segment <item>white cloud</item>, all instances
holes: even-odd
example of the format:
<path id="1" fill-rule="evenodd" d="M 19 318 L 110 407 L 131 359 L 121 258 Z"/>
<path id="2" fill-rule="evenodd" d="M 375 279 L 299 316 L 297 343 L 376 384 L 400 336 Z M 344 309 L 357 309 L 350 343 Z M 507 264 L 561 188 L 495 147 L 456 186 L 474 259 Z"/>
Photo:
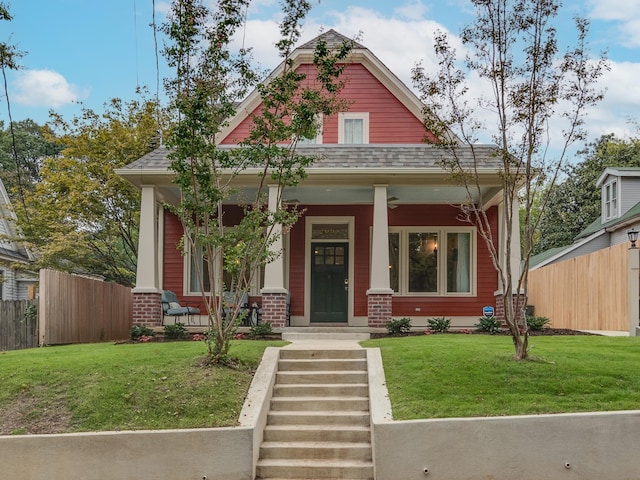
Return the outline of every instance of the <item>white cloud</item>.
<path id="1" fill-rule="evenodd" d="M 57 108 L 83 99 L 87 97 L 89 93 L 87 89 L 82 89 L 70 83 L 60 74 L 54 71 L 48 70 L 26 70 L 18 73 L 13 84 L 15 88 L 14 99 L 17 103 L 27 106 Z"/>
<path id="2" fill-rule="evenodd" d="M 617 22 L 619 26 L 618 31 L 614 30 L 616 39 L 621 45 L 628 47 L 636 47 L 640 46 L 640 2 L 628 0 L 590 0 L 588 4 L 590 11 L 589 15 L 592 19 Z"/>

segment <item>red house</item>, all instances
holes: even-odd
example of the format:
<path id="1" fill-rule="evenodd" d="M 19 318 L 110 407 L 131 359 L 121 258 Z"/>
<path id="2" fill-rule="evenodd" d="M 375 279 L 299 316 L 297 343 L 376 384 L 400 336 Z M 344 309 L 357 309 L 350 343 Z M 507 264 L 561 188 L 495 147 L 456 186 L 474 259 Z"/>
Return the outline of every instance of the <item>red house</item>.
<path id="1" fill-rule="evenodd" d="M 414 326 L 427 325 L 427 319 L 442 316 L 452 319 L 452 327 L 471 327 L 482 314 L 483 306 L 496 304 L 498 278 L 484 242 L 473 225 L 459 220 L 459 206 L 467 200 L 466 190 L 452 183 L 448 172 L 441 167 L 444 151 L 429 143 L 422 120 L 423 106 L 417 97 L 364 46 L 356 43 L 344 75 L 346 85 L 341 94 L 349 100 L 349 110 L 321 119 L 323 128 L 315 140 L 297 148 L 303 153 L 321 156 L 307 171 L 307 177 L 299 186 L 285 190 L 283 198 L 298 202 L 305 213 L 282 241 L 283 256 L 265 266 L 252 288 L 251 299 L 262 307 L 262 320 L 271 322 L 274 327 L 306 326 L 382 327 L 392 318 L 410 317 Z M 163 320 L 160 304 L 160 290 L 174 290 L 182 304 L 197 305 L 201 296 L 191 275 L 192 255 L 182 255 L 177 246 L 183 232 L 179 220 L 160 206 L 165 202 L 178 202 L 181 195 L 172 181 L 166 149 L 160 148 L 117 172 L 142 190 L 137 282 L 134 291 L 134 322 L 160 326 Z M 476 167 L 482 179 L 482 200 L 493 225 L 498 251 L 504 251 L 504 230 L 513 227 L 515 243 L 518 239 L 518 225 L 505 225 L 499 165 L 493 158 L 491 146 L 475 146 Z M 237 108 L 238 113 L 221 136 L 221 144 L 234 144 L 248 134 L 250 116 L 260 105 L 260 97 L 254 92 Z M 319 37 L 331 45 L 346 39 L 332 30 L 299 47 L 293 54 L 299 68 L 309 69 L 314 47 Z M 247 189 L 257 180 L 254 172 L 239 176 Z M 467 146 L 459 149 L 473 166 L 473 158 Z M 511 261 L 519 269 L 519 257 L 501 261 Z"/>

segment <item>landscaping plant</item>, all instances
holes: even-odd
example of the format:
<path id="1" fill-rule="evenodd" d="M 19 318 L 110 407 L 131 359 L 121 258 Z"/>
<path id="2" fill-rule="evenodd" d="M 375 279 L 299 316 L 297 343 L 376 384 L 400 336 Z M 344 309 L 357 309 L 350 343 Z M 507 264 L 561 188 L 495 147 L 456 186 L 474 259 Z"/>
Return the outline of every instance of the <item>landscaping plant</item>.
<path id="1" fill-rule="evenodd" d="M 407 317 L 404 317 L 400 319 L 392 319 L 391 321 L 387 322 L 386 326 L 387 330 L 390 335 L 404 335 L 410 332 L 411 328 L 411 319 Z"/>
<path id="2" fill-rule="evenodd" d="M 529 329 L 533 331 L 540 331 L 548 325 L 550 321 L 547 317 L 541 316 L 526 316 L 526 322 Z"/>
<path id="3" fill-rule="evenodd" d="M 449 329 L 451 324 L 451 320 L 444 317 L 436 317 L 428 319 L 428 325 L 430 330 L 434 332 L 443 333 L 447 332 Z"/>
<path id="4" fill-rule="evenodd" d="M 474 325 L 478 331 L 484 332 L 492 334 L 495 334 L 499 332 L 501 328 L 501 323 L 494 317 L 487 317 L 483 316 L 478 319 L 478 323 Z"/>

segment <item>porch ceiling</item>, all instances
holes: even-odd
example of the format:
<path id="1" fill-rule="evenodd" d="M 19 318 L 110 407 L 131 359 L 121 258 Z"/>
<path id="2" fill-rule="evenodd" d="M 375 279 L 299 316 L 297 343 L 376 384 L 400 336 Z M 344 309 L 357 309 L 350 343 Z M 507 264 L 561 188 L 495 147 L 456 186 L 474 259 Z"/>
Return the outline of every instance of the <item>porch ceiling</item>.
<path id="1" fill-rule="evenodd" d="M 308 205 L 373 204 L 374 191 L 372 185 L 315 185 L 313 186 L 302 186 L 286 188 L 283 194 L 283 201 L 287 203 L 294 203 Z M 463 187 L 447 185 L 426 185 L 387 185 L 387 195 L 389 205 L 414 204 L 459 204 L 466 201 L 466 192 Z M 180 199 L 179 191 L 174 185 L 158 186 L 158 196 L 161 201 L 176 205 Z M 237 203 L 250 198 L 255 198 L 256 188 L 252 187 L 242 188 L 242 192 L 231 199 L 229 203 Z M 487 186 L 482 188 L 482 197 L 485 203 L 499 193 L 500 189 L 494 186 Z M 473 198 L 476 203 L 478 198 Z"/>

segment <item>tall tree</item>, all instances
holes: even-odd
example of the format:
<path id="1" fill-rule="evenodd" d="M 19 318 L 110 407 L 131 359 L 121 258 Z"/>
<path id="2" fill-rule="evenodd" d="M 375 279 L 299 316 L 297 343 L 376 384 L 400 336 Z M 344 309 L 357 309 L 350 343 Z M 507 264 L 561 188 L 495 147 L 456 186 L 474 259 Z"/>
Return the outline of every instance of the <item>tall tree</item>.
<path id="1" fill-rule="evenodd" d="M 170 96 L 180 117 L 167 142 L 172 149 L 172 169 L 184 195 L 181 204 L 173 209 L 183 224 L 185 250 L 202 253 L 204 260 L 202 269 L 196 264 L 196 271 L 201 285 L 209 285 L 210 293 L 202 292 L 211 329 L 208 344 L 210 362 L 223 363 L 228 361 L 229 342 L 240 318 L 239 301 L 247 291 L 258 268 L 279 255 L 271 247 L 298 218 L 298 211 L 281 207 L 280 197 L 284 187 L 297 184 L 304 177 L 304 168 L 314 160 L 295 153 L 298 139 L 316 137 L 316 114 L 333 114 L 340 103 L 335 97 L 340 86 L 336 78 L 350 50 L 350 44 L 331 52 L 322 42 L 317 48 L 314 61 L 318 79 L 310 79 L 295 70 L 291 55 L 300 34 L 300 25 L 310 8 L 309 2 L 301 0 L 283 0 L 283 18 L 280 25 L 281 40 L 276 45 L 283 62 L 283 71 L 256 85 L 262 102 L 262 109 L 254 118 L 250 135 L 234 149 L 219 149 L 216 144 L 216 136 L 235 112 L 235 103 L 257 84 L 258 78 L 251 68 L 249 51 L 232 52 L 232 36 L 242 24 L 248 0 L 218 0 L 216 10 L 210 10 L 199 0 L 174 0 L 169 22 L 165 29 L 172 42 L 166 52 L 169 62 L 176 70 L 176 78 L 168 84 Z M 246 169 L 256 169 L 261 172 L 255 176 L 256 194 L 244 202 L 242 219 L 235 225 L 224 224 L 224 205 L 234 192 L 233 178 Z M 276 184 L 279 192 L 275 210 L 268 210 L 267 183 Z"/>
<path id="2" fill-rule="evenodd" d="M 596 182 L 606 167 L 640 167 L 640 138 L 631 138 L 627 140 L 619 139 L 610 134 L 601 137 L 580 153 L 584 158 L 580 163 L 569 165 L 564 180 L 553 189 L 538 227 L 538 241 L 534 247 L 534 253 L 539 253 L 551 248 L 565 246 L 571 244 L 576 236 L 599 217 L 601 213 L 601 191 L 596 186 Z"/>
<path id="3" fill-rule="evenodd" d="M 26 240 L 38 257 L 38 266 L 95 274 L 125 285 L 132 285 L 135 279 L 139 212 L 139 192 L 115 174 L 114 169 L 124 166 L 152 150 L 157 144 L 160 125 L 167 124 L 158 118 L 157 103 L 142 96 L 127 103 L 113 98 L 101 115 L 85 107 L 81 115 L 68 122 L 58 115 L 53 115 L 51 127 L 59 135 L 54 140 L 63 148 L 59 155 L 45 159 L 39 172 L 41 179 L 32 191 L 26 192 L 24 205 L 15 205 L 19 223 Z"/>
<path id="4" fill-rule="evenodd" d="M 516 360 L 528 357 L 528 333 L 524 315 L 529 260 L 533 249 L 533 236 L 537 221 L 531 214 L 536 194 L 547 180 L 552 185 L 565 163 L 568 146 L 584 138 L 582 119 L 585 109 L 599 100 L 602 93 L 593 89 L 606 64 L 603 59 L 592 61 L 587 48 L 588 21 L 576 17 L 577 42 L 574 47 L 559 56 L 555 25 L 560 4 L 559 0 L 471 0 L 476 10 L 475 21 L 463 29 L 461 39 L 468 52 L 464 69 L 458 67 L 456 53 L 445 34 L 436 35 L 435 50 L 440 62 L 440 71 L 430 75 L 419 64 L 414 70 L 414 78 L 426 107 L 425 126 L 441 140 L 440 146 L 448 152 L 453 160 L 447 163 L 457 181 L 467 189 L 469 199 L 461 208 L 461 216 L 477 227 L 480 236 L 484 239 L 499 277 L 499 286 L 504 307 L 504 318 L 513 339 Z M 519 214 L 518 200 L 522 202 L 524 210 L 523 268 L 514 272 L 510 261 L 502 262 L 512 257 L 512 248 L 521 248 L 512 241 L 514 231 L 506 228 L 505 251 L 500 252 L 497 244 L 498 232 L 494 231 L 487 215 L 477 172 L 478 158 L 474 158 L 474 166 L 470 168 L 458 156 L 457 146 L 464 144 L 473 147 L 481 131 L 492 132 L 497 156 L 502 162 L 501 174 L 506 225 L 513 225 Z M 468 73 L 483 83 L 488 94 L 471 100 Z M 553 122 L 554 142 L 561 144 L 558 153 L 549 153 L 551 122 Z M 486 126 L 482 120 L 488 113 L 494 115 Z M 542 198 L 541 209 L 546 205 L 546 198 Z M 565 123 L 561 130 L 556 123 Z M 459 138 L 450 135 L 453 130 Z M 480 197 L 480 202 L 470 200 Z"/>

